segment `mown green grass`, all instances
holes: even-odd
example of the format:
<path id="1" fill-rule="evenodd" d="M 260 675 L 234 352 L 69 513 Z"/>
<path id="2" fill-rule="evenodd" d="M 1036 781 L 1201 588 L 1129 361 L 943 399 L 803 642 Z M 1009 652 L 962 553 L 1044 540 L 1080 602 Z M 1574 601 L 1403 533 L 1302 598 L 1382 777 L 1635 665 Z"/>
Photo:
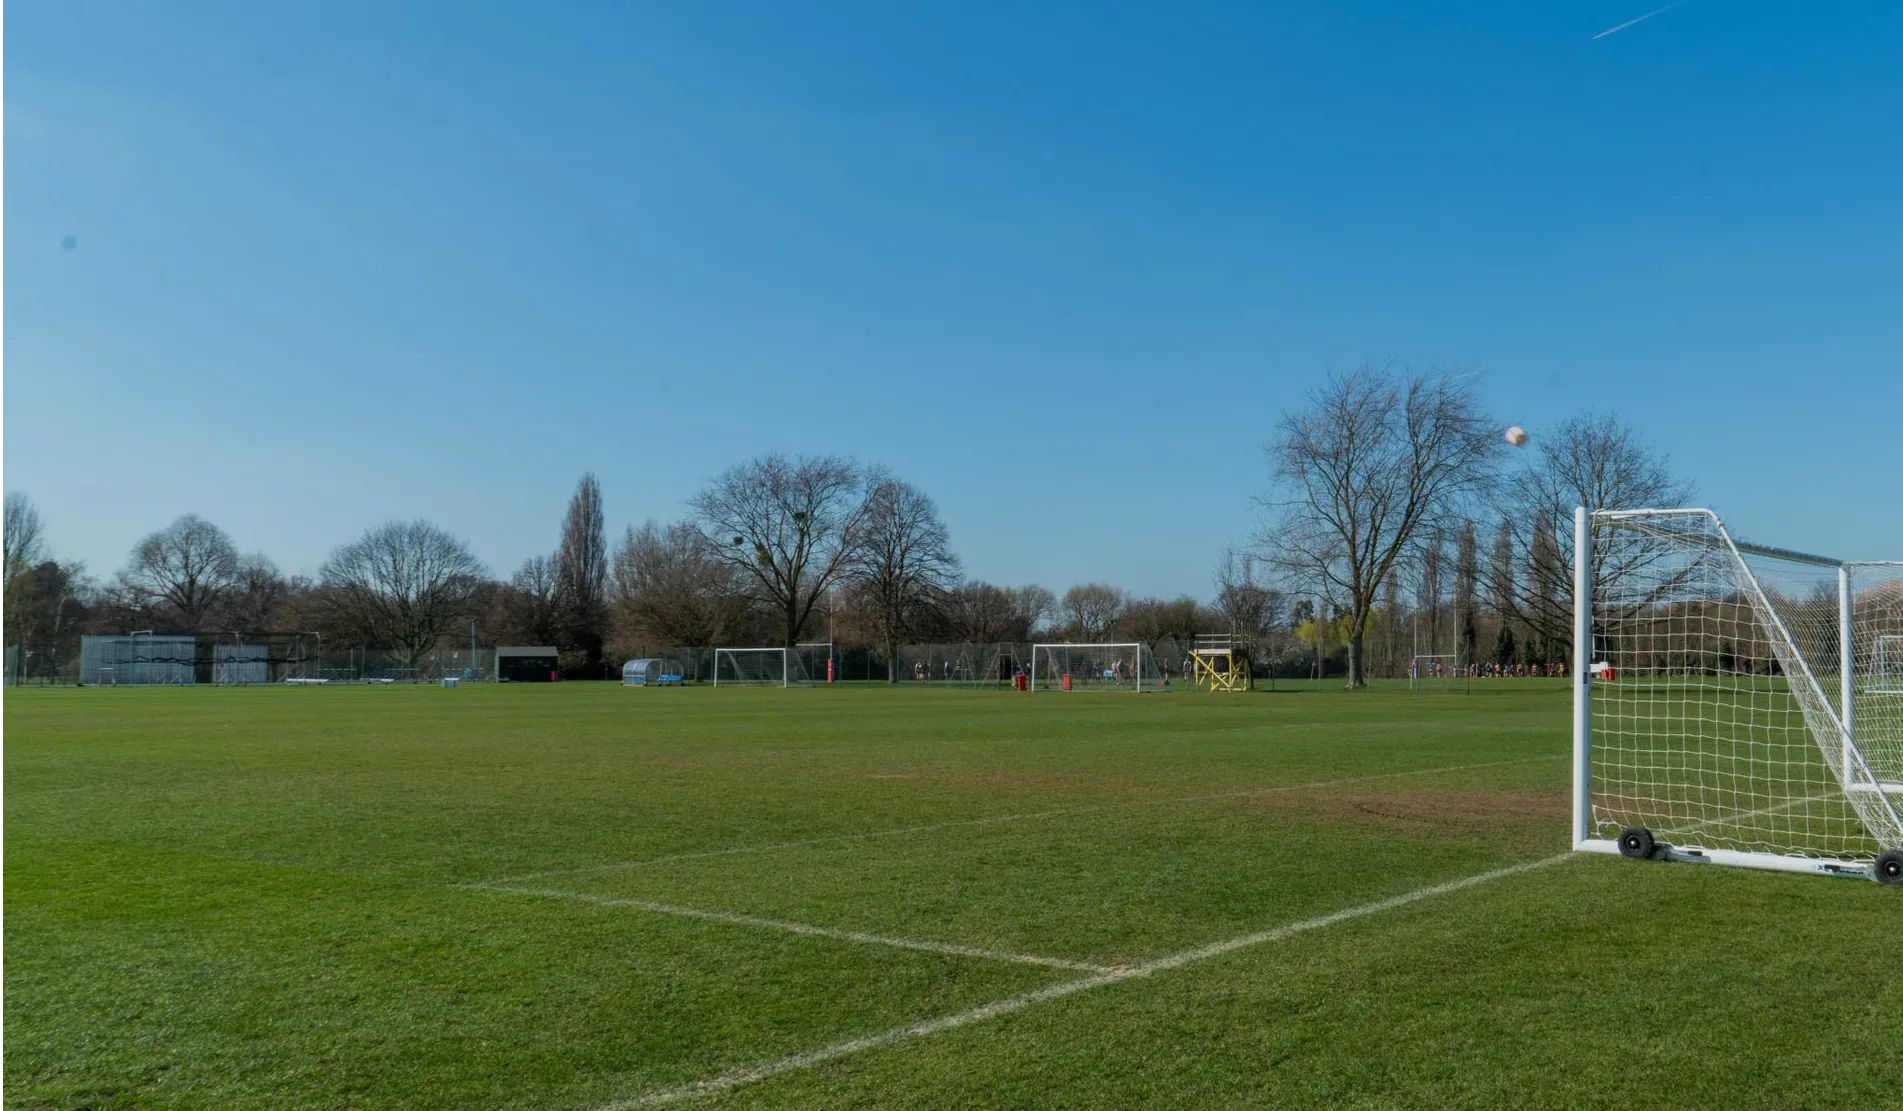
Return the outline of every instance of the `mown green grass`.
<path id="1" fill-rule="evenodd" d="M 482 887 L 535 872 L 518 884 L 1110 965 L 1147 960 L 1564 850 L 1569 762 L 1564 684 L 1480 683 L 1472 694 L 1036 695 L 944 690 L 624 690 L 611 686 L 15 691 L 6 696 L 6 1105 L 49 1108 L 589 1108 L 1077 979 L 1077 972 L 860 944 Z M 1878 1107 L 1898 1104 L 1897 893 L 1871 884 L 1585 857 L 733 1089 L 700 1102 L 709 1107 Z"/>

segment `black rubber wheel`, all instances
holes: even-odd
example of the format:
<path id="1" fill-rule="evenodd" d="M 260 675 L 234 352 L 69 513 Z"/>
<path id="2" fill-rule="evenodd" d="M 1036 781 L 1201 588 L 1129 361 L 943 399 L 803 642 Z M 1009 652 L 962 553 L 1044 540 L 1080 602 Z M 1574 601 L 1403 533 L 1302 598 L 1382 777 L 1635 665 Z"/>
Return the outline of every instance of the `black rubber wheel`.
<path id="1" fill-rule="evenodd" d="M 1893 886 L 1903 886 L 1903 850 L 1889 850 L 1878 856 L 1873 867 L 1873 875 L 1880 883 Z"/>
<path id="2" fill-rule="evenodd" d="M 1623 829 L 1618 838 L 1617 843 L 1621 854 L 1631 859 L 1651 859 L 1657 848 L 1653 834 L 1646 828 L 1634 826 Z"/>

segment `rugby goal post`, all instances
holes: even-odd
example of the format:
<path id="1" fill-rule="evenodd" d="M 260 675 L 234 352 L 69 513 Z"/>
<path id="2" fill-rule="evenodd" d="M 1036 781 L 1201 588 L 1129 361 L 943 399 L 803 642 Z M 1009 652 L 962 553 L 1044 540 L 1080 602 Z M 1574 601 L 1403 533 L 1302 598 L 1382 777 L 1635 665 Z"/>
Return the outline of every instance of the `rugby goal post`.
<path id="1" fill-rule="evenodd" d="M 713 686 L 764 685 L 786 687 L 810 683 L 800 652 L 782 647 L 719 647 L 714 650 Z"/>
<path id="2" fill-rule="evenodd" d="M 1869 876 L 1903 885 L 1903 713 L 1876 670 L 1887 638 L 1903 634 L 1903 563 L 1853 563 L 1737 541 L 1716 514 L 1706 509 L 1578 511 L 1575 516 L 1573 845 L 1576 850 L 1819 874 Z"/>
<path id="3" fill-rule="evenodd" d="M 1139 643 L 1039 643 L 1032 646 L 1028 685 L 1030 690 L 1084 690 L 1140 692 L 1160 686 L 1161 675 L 1147 646 Z"/>

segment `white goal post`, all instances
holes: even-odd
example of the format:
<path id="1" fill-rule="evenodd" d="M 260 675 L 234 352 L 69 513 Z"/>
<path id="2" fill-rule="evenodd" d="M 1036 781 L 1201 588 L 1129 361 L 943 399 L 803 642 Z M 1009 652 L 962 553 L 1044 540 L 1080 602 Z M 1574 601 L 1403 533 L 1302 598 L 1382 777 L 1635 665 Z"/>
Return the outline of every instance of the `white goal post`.
<path id="1" fill-rule="evenodd" d="M 1033 645 L 1028 679 L 1029 690 L 1108 690 L 1138 692 L 1159 687 L 1162 677 L 1147 646 L 1139 643 L 1039 643 Z"/>
<path id="2" fill-rule="evenodd" d="M 1576 850 L 1812 873 L 1867 876 L 1903 885 L 1903 698 L 1887 693 L 1883 660 L 1893 638 L 1903 638 L 1903 563 L 1853 563 L 1737 541 L 1714 512 L 1702 509 L 1579 511 L 1575 514 L 1574 743 L 1573 845 Z"/>
<path id="3" fill-rule="evenodd" d="M 799 650 L 790 651 L 784 647 L 719 647 L 714 650 L 713 685 L 768 685 L 786 687 L 811 682 Z"/>

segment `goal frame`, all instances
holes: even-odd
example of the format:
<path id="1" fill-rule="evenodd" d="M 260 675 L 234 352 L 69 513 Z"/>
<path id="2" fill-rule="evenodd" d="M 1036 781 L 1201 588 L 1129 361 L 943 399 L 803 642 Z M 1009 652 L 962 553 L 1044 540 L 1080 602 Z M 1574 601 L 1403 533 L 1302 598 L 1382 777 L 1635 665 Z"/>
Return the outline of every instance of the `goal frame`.
<path id="1" fill-rule="evenodd" d="M 1592 690 L 1598 668 L 1593 662 L 1593 521 L 1666 516 L 1705 517 L 1713 523 L 1720 547 L 1737 559 L 1752 603 L 1776 625 L 1766 631 L 1791 643 L 1790 633 L 1768 601 L 1754 571 L 1742 557 L 1749 554 L 1835 568 L 1838 580 L 1838 613 L 1841 690 L 1829 724 L 1838 736 L 1817 738 L 1820 756 L 1847 797 L 1857 791 L 1875 793 L 1893 821 L 1903 822 L 1898 812 L 1903 784 L 1879 781 L 1864 761 L 1855 739 L 1854 710 L 1856 701 L 1851 576 L 1854 567 L 1903 567 L 1903 561 L 1848 562 L 1794 551 L 1740 542 L 1733 538 L 1718 515 L 1704 508 L 1575 511 L 1574 621 L 1573 640 L 1573 760 L 1572 837 L 1574 851 L 1626 855 L 1619 841 L 1594 836 L 1592 773 Z M 1870 861 L 1717 848 L 1660 845 L 1654 855 L 1663 859 L 1817 875 L 1877 877 L 1877 869 Z M 1809 684 L 1817 699 L 1828 705 L 1824 689 L 1809 660 L 1795 652 L 1796 672 L 1783 675 L 1787 682 Z M 1879 838 L 1879 865 L 1903 846 L 1886 843 Z M 1829 750 L 1840 745 L 1840 759 L 1832 761 Z"/>
<path id="2" fill-rule="evenodd" d="M 791 675 L 792 657 L 789 653 L 798 649 L 790 650 L 783 646 L 743 647 L 715 647 L 714 652 L 711 685 L 716 688 L 720 685 L 720 661 L 723 654 L 730 656 L 738 654 L 779 655 L 781 662 L 781 679 L 777 685 L 783 688 L 789 688 L 794 685 Z M 758 681 L 734 679 L 727 685 L 774 685 L 770 679 Z"/>
<path id="3" fill-rule="evenodd" d="M 1097 649 L 1102 650 L 1133 650 L 1136 662 L 1135 673 L 1129 693 L 1142 693 L 1144 689 L 1143 659 L 1150 649 L 1142 642 L 1042 642 L 1031 645 L 1028 691 L 1035 692 L 1039 690 L 1062 690 L 1061 678 L 1057 676 L 1046 676 L 1043 687 L 1039 686 L 1038 665 L 1040 654 L 1052 649 L 1081 650 Z M 1115 690 L 1124 690 L 1120 684 Z"/>

